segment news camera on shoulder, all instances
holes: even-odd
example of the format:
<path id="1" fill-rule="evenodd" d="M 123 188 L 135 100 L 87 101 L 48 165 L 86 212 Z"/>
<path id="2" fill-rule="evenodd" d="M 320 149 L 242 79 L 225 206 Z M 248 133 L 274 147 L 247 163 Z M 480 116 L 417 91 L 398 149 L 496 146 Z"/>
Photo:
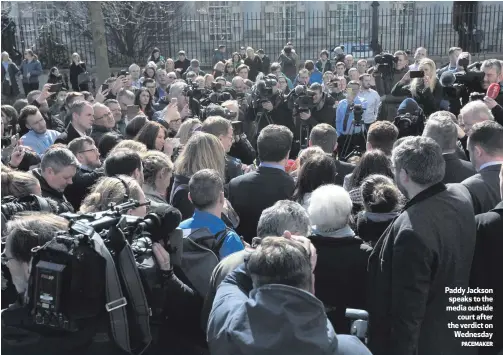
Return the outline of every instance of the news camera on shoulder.
<path id="1" fill-rule="evenodd" d="M 140 186 L 134 179 L 126 176 L 115 176 L 101 179 L 83 204 L 80 214 L 65 213 L 60 216 L 51 215 L 65 227 L 56 229 L 57 225 L 44 227 L 48 231 L 42 240 L 37 230 L 44 226 L 40 224 L 33 231 L 38 237 L 25 243 L 20 240 L 25 237 L 23 230 L 16 227 L 19 218 L 30 218 L 30 216 L 15 217 L 7 226 L 8 242 L 6 247 L 7 258 L 17 260 L 8 265 L 14 281 L 21 279 L 15 266 L 22 262 L 26 262 L 24 287 L 16 287 L 24 296 L 20 305 L 25 311 L 26 319 L 18 328 L 23 329 L 27 326 L 37 334 L 41 342 L 47 334 L 63 339 L 75 338 L 76 333 L 94 338 L 100 333 L 111 334 L 108 343 L 113 344 L 112 349 L 132 354 L 149 347 L 152 340 L 150 325 L 152 317 L 158 316 L 165 306 L 157 295 L 165 282 L 159 276 L 164 269 L 153 250 L 156 244 L 162 244 L 171 255 L 171 264 L 181 264 L 181 234 L 175 231 L 181 220 L 180 212 L 173 208 L 146 214 L 146 201 Z M 92 198 L 95 203 L 88 209 L 88 198 Z M 78 342 L 68 347 L 83 345 Z M 135 329 L 135 334 L 130 334 L 131 329 Z M 57 348 L 49 347 L 47 351 Z M 111 202 L 106 206 L 107 199 Z"/>

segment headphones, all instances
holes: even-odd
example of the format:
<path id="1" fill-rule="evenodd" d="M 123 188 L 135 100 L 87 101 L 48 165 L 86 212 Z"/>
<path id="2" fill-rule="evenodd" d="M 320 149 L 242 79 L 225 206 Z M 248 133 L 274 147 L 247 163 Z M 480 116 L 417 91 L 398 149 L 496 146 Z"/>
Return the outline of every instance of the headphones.
<path id="1" fill-rule="evenodd" d="M 115 176 L 111 176 L 111 178 L 114 178 L 120 181 L 124 187 L 125 191 L 125 193 L 123 197 L 122 203 L 128 202 L 130 197 L 130 190 L 127 184 L 122 178 L 117 175 L 113 175 Z M 110 198 L 113 192 L 111 191 L 110 190 L 110 194 L 109 198 Z"/>

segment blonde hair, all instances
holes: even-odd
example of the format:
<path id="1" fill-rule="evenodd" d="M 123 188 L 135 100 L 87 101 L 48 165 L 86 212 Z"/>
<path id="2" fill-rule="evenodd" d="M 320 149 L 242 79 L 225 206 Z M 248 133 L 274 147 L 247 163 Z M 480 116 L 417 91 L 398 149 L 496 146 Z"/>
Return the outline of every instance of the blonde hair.
<path id="1" fill-rule="evenodd" d="M 33 175 L 29 173 L 13 170 L 8 171 L 6 169 L 1 172 L 1 196 L 13 196 L 18 198 L 26 196 L 32 194 L 34 189 L 38 186 L 40 186 L 38 179 Z"/>
<path id="2" fill-rule="evenodd" d="M 212 169 L 217 171 L 223 179 L 225 176 L 225 152 L 220 140 L 216 137 L 210 134 L 202 132 L 195 132 L 188 141 L 175 163 L 175 173 L 183 176 L 190 177 L 201 169 Z"/>
<path id="3" fill-rule="evenodd" d="M 126 196 L 129 192 L 129 198 L 139 200 L 142 193 L 142 189 L 139 183 L 132 177 L 124 175 L 119 175 L 116 177 L 103 177 L 93 186 L 90 192 L 83 202 L 80 208 L 80 212 L 85 213 L 89 213 L 108 210 L 110 204 L 118 204 L 126 202 Z M 129 191 L 126 191 L 125 183 Z"/>
<path id="4" fill-rule="evenodd" d="M 187 142 L 194 132 L 194 126 L 198 125 L 202 127 L 202 122 L 198 119 L 196 118 L 192 118 L 194 119 L 189 119 L 182 123 L 176 135 L 176 138 L 179 138 L 181 144 L 186 144 Z"/>
<path id="5" fill-rule="evenodd" d="M 142 153 L 147 152 L 148 149 L 144 143 L 133 140 L 123 140 L 117 144 L 112 150 L 109 154 L 119 149 L 126 148 L 133 150 L 139 153 Z"/>
<path id="6" fill-rule="evenodd" d="M 3 57 L 6 56 L 8 61 L 10 62 L 11 60 L 10 56 L 8 52 L 5 51 L 1 53 L 1 58 L 3 61 Z"/>
<path id="7" fill-rule="evenodd" d="M 430 79 L 430 83 L 429 87 L 432 93 L 435 87 L 437 79 L 435 74 L 436 72 L 436 66 L 434 61 L 428 58 L 425 58 L 420 61 L 418 66 L 419 68 L 420 69 L 426 65 L 430 67 L 432 75 L 431 75 Z M 417 78 L 413 79 L 410 86 L 410 90 L 413 97 L 417 96 L 417 89 L 419 84 L 423 82 L 420 78 Z"/>
<path id="8" fill-rule="evenodd" d="M 158 173 L 164 169 L 168 172 L 172 172 L 174 166 L 170 159 L 165 153 L 159 151 L 151 150 L 141 155 L 143 165 L 144 179 L 144 184 L 148 185 L 155 188 L 155 181 Z"/>

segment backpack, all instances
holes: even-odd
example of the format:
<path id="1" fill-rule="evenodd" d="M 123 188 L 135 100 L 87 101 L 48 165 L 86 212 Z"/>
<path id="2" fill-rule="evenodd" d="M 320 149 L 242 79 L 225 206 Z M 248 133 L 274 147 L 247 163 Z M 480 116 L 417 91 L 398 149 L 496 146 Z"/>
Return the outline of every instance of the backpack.
<path id="1" fill-rule="evenodd" d="M 228 228 L 214 235 L 206 228 L 198 228 L 200 229 L 190 230 L 190 234 L 183 237 L 183 248 L 182 263 L 181 267 L 185 275 L 189 280 L 192 285 L 202 297 L 205 297 L 209 290 L 210 280 L 214 269 L 221 260 L 219 252 L 231 229 Z"/>

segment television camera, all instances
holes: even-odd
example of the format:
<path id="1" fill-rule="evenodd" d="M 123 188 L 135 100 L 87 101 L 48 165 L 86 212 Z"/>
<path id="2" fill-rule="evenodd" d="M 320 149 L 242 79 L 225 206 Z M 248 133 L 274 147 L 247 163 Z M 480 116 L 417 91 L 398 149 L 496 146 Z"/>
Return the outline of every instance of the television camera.
<path id="1" fill-rule="evenodd" d="M 444 94 L 448 98 L 450 99 L 469 98 L 471 93 L 479 93 L 484 92 L 482 85 L 484 78 L 484 72 L 480 70 L 481 63 L 479 62 L 469 65 L 469 58 L 464 58 L 459 60 L 459 65 L 463 67 L 463 71 L 454 73 L 447 71 L 442 74 L 439 81 L 443 88 Z"/>
<path id="2" fill-rule="evenodd" d="M 171 247 L 166 249 L 174 255 L 172 263 L 181 263 L 182 237 L 180 233 L 178 238 L 171 238 L 181 219 L 180 213 L 172 207 L 156 213 L 150 213 L 143 218 L 124 214 L 129 210 L 150 204 L 150 202 L 142 203 L 131 199 L 119 205 L 111 205 L 108 211 L 83 214 L 64 213 L 60 215 L 70 221 L 68 231 L 60 231 L 48 242 L 44 245 L 33 249 L 29 287 L 29 307 L 33 316 L 33 321 L 37 326 L 63 332 L 73 332 L 83 328 L 106 311 L 110 313 L 131 303 L 127 308 L 139 306 L 135 302 L 146 298 L 145 293 L 151 292 L 153 278 L 145 280 L 149 273 L 139 272 L 139 260 L 147 253 L 152 256 L 151 243 L 163 242 Z M 151 256 L 150 268 L 153 274 L 157 267 Z M 118 283 L 113 287 L 114 278 Z M 119 286 L 125 283 L 128 287 Z M 146 303 L 140 307 L 148 307 Z"/>
<path id="3" fill-rule="evenodd" d="M 278 82 L 275 75 L 269 74 L 262 79 L 257 82 L 253 87 L 251 92 L 252 100 L 254 107 L 261 107 L 261 104 L 265 102 L 274 102 L 273 97 L 276 92 L 275 92 L 274 88 L 277 87 Z"/>
<path id="4" fill-rule="evenodd" d="M 375 68 L 375 73 L 377 73 L 383 75 L 390 75 L 392 74 L 395 67 L 395 65 L 398 61 L 400 59 L 396 56 L 394 56 L 390 53 L 383 53 L 379 54 L 374 57 Z"/>

